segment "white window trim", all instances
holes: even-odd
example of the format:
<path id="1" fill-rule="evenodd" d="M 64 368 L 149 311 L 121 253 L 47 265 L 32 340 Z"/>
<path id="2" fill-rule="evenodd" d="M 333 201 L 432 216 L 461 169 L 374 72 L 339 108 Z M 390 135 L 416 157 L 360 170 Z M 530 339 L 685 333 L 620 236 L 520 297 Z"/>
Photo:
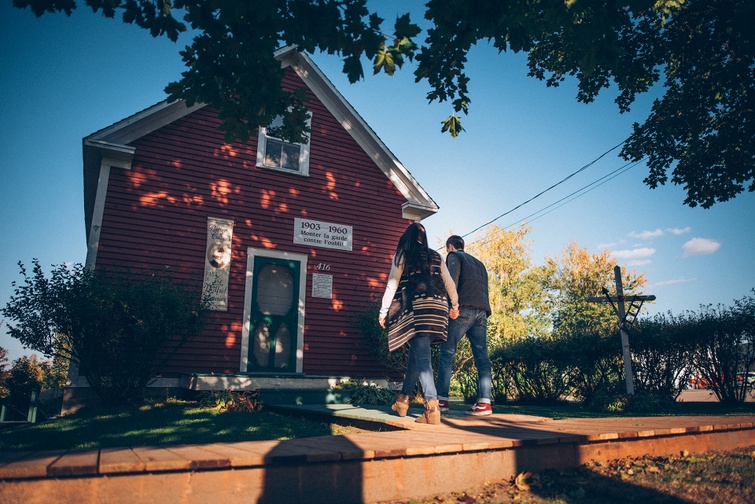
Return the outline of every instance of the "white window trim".
<path id="1" fill-rule="evenodd" d="M 240 364 L 240 372 L 248 372 L 249 362 L 251 311 L 251 307 L 253 284 L 254 260 L 256 256 L 299 261 L 300 263 L 299 295 L 298 304 L 298 324 L 296 336 L 296 354 L 295 373 L 302 373 L 303 369 L 304 330 L 307 271 L 307 262 L 308 256 L 304 254 L 294 253 L 249 247 L 247 251 L 247 264 L 244 303 Z"/>
<path id="2" fill-rule="evenodd" d="M 261 168 L 299 175 L 308 176 L 309 172 L 310 145 L 312 140 L 310 132 L 309 142 L 302 144 L 296 143 L 292 145 L 300 145 L 299 171 L 295 171 L 288 169 L 277 167 L 266 166 L 264 162 L 267 146 L 267 142 L 266 127 L 260 126 L 258 129 L 258 142 L 256 166 Z M 311 130 L 311 111 L 306 122 L 307 127 Z"/>

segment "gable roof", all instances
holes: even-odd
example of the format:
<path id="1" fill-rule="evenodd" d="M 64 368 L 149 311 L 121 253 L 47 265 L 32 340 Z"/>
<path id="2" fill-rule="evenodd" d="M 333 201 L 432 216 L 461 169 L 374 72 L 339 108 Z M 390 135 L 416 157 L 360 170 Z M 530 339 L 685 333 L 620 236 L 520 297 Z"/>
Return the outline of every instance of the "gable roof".
<path id="1" fill-rule="evenodd" d="M 309 57 L 292 46 L 276 51 L 275 56 L 284 68 L 290 66 L 316 96 L 384 173 L 406 200 L 402 207 L 403 218 L 419 221 L 437 212 L 439 207 L 429 195 L 325 76 Z M 199 103 L 189 108 L 182 99 L 171 103 L 164 101 L 84 138 L 83 144 L 85 220 L 87 234 L 89 238 L 99 180 L 101 165 L 130 168 L 135 150 L 130 143 L 205 106 Z"/>

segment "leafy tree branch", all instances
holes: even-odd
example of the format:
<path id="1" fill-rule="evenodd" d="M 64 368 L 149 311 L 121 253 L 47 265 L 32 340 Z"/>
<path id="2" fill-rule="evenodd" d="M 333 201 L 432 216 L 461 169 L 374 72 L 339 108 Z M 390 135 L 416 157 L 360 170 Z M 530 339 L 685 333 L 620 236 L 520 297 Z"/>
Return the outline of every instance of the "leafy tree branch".
<path id="1" fill-rule="evenodd" d="M 211 104 L 219 110 L 228 141 L 245 141 L 278 116 L 283 116 L 283 138 L 304 143 L 307 139 L 306 108 L 301 91 L 281 89 L 282 70 L 272 55 L 277 48 L 291 44 L 306 52 L 322 52 L 342 58 L 344 72 L 352 83 L 364 78 L 363 57 L 372 62 L 373 72 L 392 75 L 408 61 L 415 61 L 415 80 L 429 83 L 428 101 L 449 102 L 454 112 L 442 122 L 441 130 L 454 137 L 464 131 L 460 116 L 470 112 L 469 78 L 465 67 L 470 49 L 481 42 L 491 44 L 501 52 L 526 52 L 530 75 L 556 87 L 570 77 L 578 81 L 577 101 L 590 103 L 606 88 L 618 89 L 616 101 L 619 112 L 629 111 L 637 96 L 661 85 L 666 93 L 654 102 L 650 115 L 643 124 L 636 124 L 620 155 L 629 161 L 647 159 L 650 172 L 644 182 L 652 189 L 669 181 L 686 189 L 685 205 L 708 207 L 755 188 L 755 34 L 755 3 L 750 0 L 531 0 L 489 1 L 429 0 L 423 13 L 428 26 L 424 40 L 419 42 L 421 31 L 407 13 L 396 17 L 392 34 L 382 32 L 383 19 L 363 0 L 274 0 L 259 3 L 242 0 L 95 0 L 85 0 L 89 9 L 142 27 L 156 37 L 164 36 L 176 42 L 180 34 L 190 30 L 194 40 L 180 52 L 186 67 L 180 80 L 165 87 L 170 99 Z M 71 13 L 78 5 L 72 0 L 12 0 L 15 7 L 31 9 L 37 16 L 54 12 Z"/>

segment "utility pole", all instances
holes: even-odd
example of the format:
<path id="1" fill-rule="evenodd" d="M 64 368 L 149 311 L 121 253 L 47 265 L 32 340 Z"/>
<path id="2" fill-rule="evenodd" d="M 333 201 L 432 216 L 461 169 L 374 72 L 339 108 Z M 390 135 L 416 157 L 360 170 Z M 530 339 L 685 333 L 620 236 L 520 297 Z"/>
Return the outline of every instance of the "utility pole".
<path id="1" fill-rule="evenodd" d="M 610 303 L 618 316 L 623 355 L 625 377 L 627 394 L 634 395 L 634 389 L 630 347 L 629 348 L 628 332 L 639 314 L 642 304 L 646 301 L 652 301 L 657 298 L 653 295 L 648 295 L 624 296 L 621 275 L 621 269 L 618 265 L 614 267 L 615 280 L 617 295 L 612 297 L 604 286 L 602 293 L 603 297 L 589 297 L 588 302 L 605 302 Z M 629 308 L 625 309 L 625 302 L 629 302 Z"/>

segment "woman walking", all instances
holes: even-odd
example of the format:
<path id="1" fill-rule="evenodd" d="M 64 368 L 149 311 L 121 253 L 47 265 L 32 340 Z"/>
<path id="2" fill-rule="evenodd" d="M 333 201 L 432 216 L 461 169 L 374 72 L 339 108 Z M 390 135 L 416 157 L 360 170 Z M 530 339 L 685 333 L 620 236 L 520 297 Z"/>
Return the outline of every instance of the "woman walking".
<path id="1" fill-rule="evenodd" d="M 445 341 L 447 337 L 448 318 L 456 318 L 458 314 L 458 298 L 455 285 L 440 254 L 428 248 L 426 230 L 420 223 L 411 223 L 399 240 L 392 264 L 381 306 L 379 322 L 384 329 L 388 320 L 388 346 L 390 352 L 408 343 L 409 349 L 406 373 L 401 392 L 392 407 L 401 417 L 406 416 L 409 406 L 409 398 L 419 378 L 425 398 L 425 413 L 415 421 L 422 423 L 440 424 L 440 414 L 431 361 L 431 343 Z M 449 299 L 452 306 L 449 311 Z"/>

